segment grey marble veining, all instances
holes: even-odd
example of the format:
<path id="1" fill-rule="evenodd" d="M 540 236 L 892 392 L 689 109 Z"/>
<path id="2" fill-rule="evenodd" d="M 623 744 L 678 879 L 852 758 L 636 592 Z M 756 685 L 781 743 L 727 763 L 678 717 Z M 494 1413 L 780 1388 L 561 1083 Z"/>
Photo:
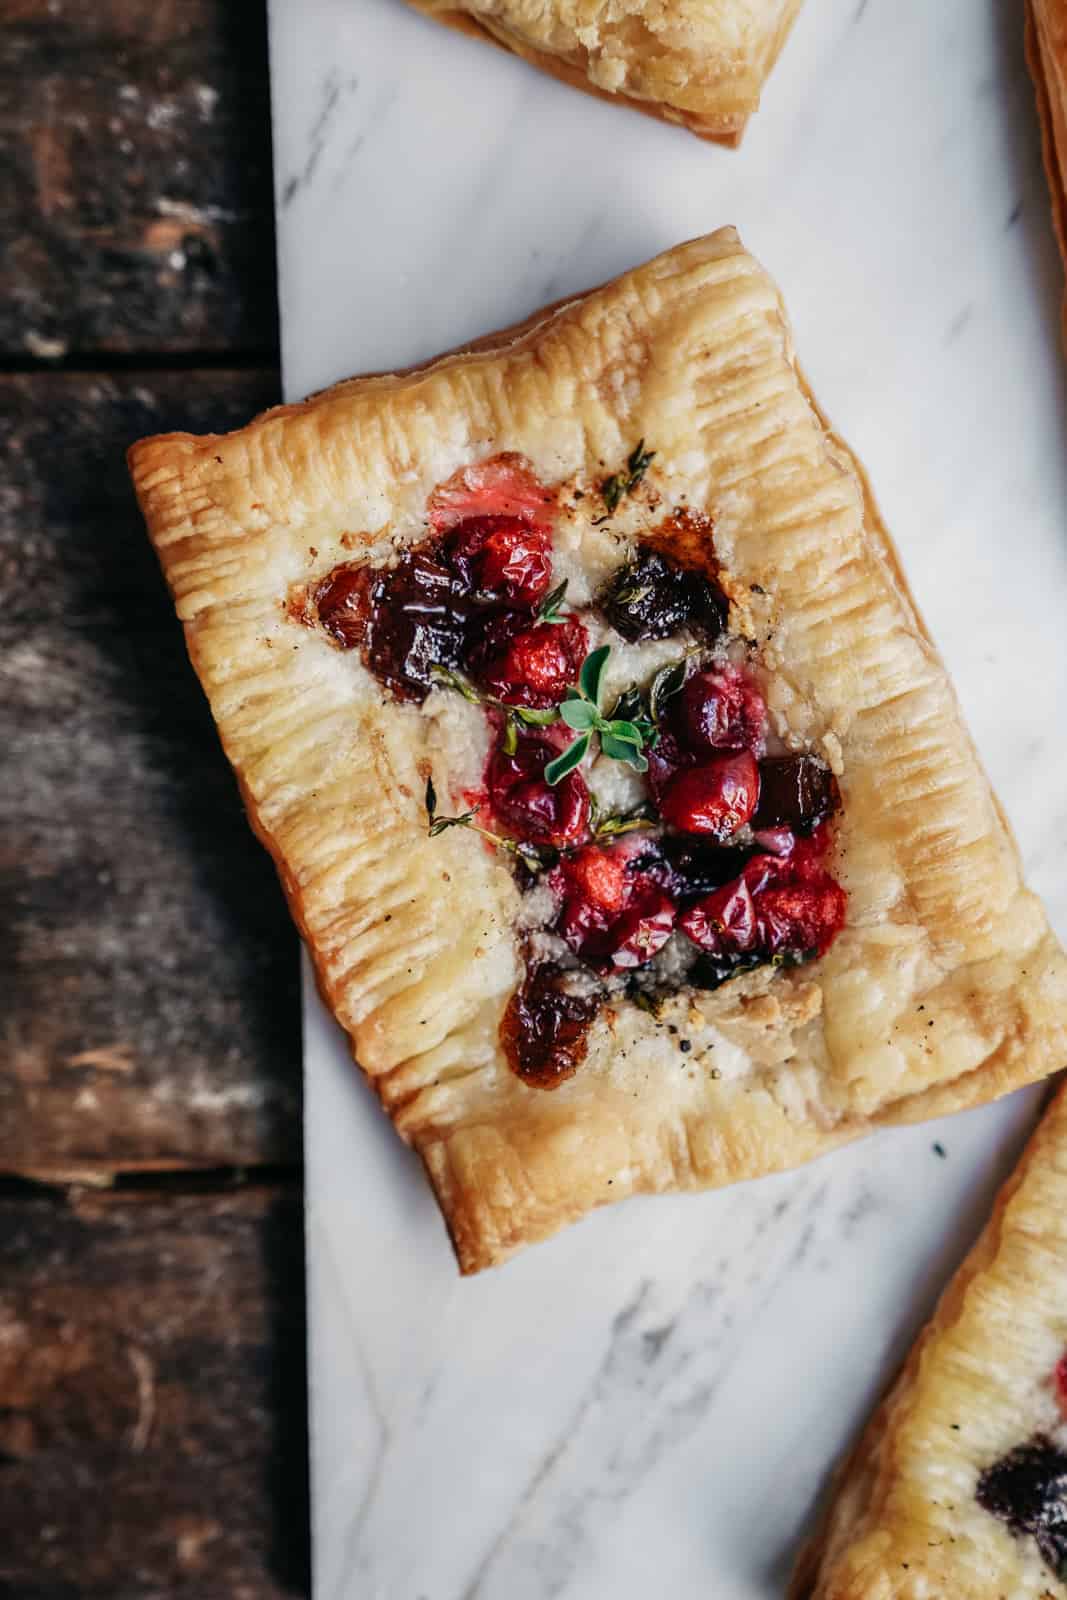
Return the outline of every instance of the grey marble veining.
<path id="1" fill-rule="evenodd" d="M 923 613 L 952 669 L 970 726 L 1061 933 L 1067 930 L 1067 752 L 1062 705 L 1067 676 L 1067 454 L 1057 310 L 1061 288 L 1014 0 L 809 0 L 739 153 L 726 152 L 554 84 L 501 54 L 436 28 L 395 0 L 272 0 L 272 79 L 285 382 L 293 397 L 350 372 L 402 365 L 513 320 L 696 233 L 733 221 L 785 289 L 803 361 L 826 408 L 867 464 Z M 316 1588 L 320 1600 L 574 1600 L 670 1594 L 672 1600 L 767 1600 L 777 1595 L 824 1480 L 980 1223 L 1033 1115 L 1035 1093 L 934 1125 L 885 1134 L 801 1171 L 719 1194 L 634 1201 L 598 1215 L 495 1273 L 460 1283 L 423 1177 L 352 1070 L 309 985 L 306 1039 L 309 1276 Z"/>

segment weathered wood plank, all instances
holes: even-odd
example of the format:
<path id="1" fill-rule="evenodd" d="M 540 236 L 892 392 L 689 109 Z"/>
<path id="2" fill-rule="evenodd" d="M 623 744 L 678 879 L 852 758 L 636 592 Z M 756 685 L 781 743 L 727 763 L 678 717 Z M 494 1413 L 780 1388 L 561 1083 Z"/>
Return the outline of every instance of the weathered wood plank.
<path id="1" fill-rule="evenodd" d="M 77 355 L 87 352 L 253 350 L 268 354 L 276 343 L 265 0 L 8 0 L 0 33 L 0 141 L 7 154 L 0 189 L 6 244 L 0 259 L 0 351 L 11 355 Z"/>
<path id="2" fill-rule="evenodd" d="M 5 495 L 0 503 L 0 740 L 7 777 L 0 787 L 0 993 L 0 1170 L 41 1173 L 184 1164 L 229 1165 L 299 1158 L 299 1016 L 296 944 L 269 861 L 250 833 L 126 479 L 122 449 L 137 434 L 163 427 L 222 428 L 236 424 L 274 398 L 274 374 L 191 373 L 118 379 L 52 374 L 0 380 L 0 409 L 12 420 Z"/>
<path id="3" fill-rule="evenodd" d="M 24 1600 L 139 1600 L 180 1593 L 206 1600 L 270 1600 L 307 1593 L 307 1512 L 301 1203 L 296 1190 L 252 1189 L 225 1195 L 108 1195 L 68 1205 L 46 1200 L 0 1201 L 0 1594 Z"/>

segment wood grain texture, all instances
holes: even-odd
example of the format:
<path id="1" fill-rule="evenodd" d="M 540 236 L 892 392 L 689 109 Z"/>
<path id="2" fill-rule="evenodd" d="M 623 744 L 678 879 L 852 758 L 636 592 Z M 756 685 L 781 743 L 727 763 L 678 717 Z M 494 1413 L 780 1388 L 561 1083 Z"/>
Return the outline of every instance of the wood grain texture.
<path id="1" fill-rule="evenodd" d="M 276 344 L 265 0 L 7 0 L 0 32 L 0 141 L 8 152 L 0 172 L 0 203 L 7 241 L 0 262 L 0 350 L 12 356 L 77 356 L 90 352 L 249 350 L 268 355 Z"/>
<path id="2" fill-rule="evenodd" d="M 139 1167 L 279 1162 L 300 1157 L 298 950 L 270 864 L 251 834 L 184 647 L 127 480 L 122 450 L 134 437 L 162 426 L 225 429 L 276 398 L 272 372 L 99 377 L 52 373 L 0 379 L 0 409 L 10 420 L 0 519 L 0 733 L 9 780 L 0 786 L 0 896 L 7 909 L 0 935 L 0 989 L 6 997 L 0 1032 L 0 1170 L 53 1175 Z"/>
<path id="3" fill-rule="evenodd" d="M 301 1203 L 297 1191 L 262 1188 L 226 1194 L 108 1195 L 62 1204 L 53 1199 L 0 1201 L 0 1594 L 24 1600 L 139 1600 L 186 1594 L 200 1600 L 273 1600 L 307 1591 L 305 1387 Z"/>

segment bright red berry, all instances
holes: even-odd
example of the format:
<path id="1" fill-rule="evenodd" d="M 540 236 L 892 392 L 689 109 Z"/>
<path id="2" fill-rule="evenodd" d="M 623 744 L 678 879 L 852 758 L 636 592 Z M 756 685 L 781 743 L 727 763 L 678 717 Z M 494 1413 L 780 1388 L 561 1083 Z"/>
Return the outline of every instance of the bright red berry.
<path id="1" fill-rule="evenodd" d="M 603 847 L 592 845 L 583 849 L 564 863 L 563 873 L 568 897 L 582 900 L 603 913 L 617 913 L 624 909 L 631 895 L 633 880 L 626 872 L 627 854 L 618 847 Z"/>
<path id="2" fill-rule="evenodd" d="M 645 891 L 632 907 L 622 915 L 609 931 L 610 949 L 608 958 L 610 965 L 621 970 L 627 970 L 647 964 L 665 945 L 673 930 L 676 916 L 676 907 L 669 897 L 655 889 Z"/>
<path id="3" fill-rule="evenodd" d="M 689 747 L 700 754 L 720 749 L 746 749 L 760 755 L 764 746 L 766 726 L 766 708 L 762 695 L 749 677 L 736 667 L 726 665 L 697 673 L 688 680 L 683 688 L 675 715 L 680 734 Z"/>
<path id="4" fill-rule="evenodd" d="M 700 949 L 713 952 L 747 952 L 755 946 L 758 932 L 756 911 L 752 895 L 743 877 L 716 891 L 688 909 L 680 919 L 679 926 Z"/>
<path id="5" fill-rule="evenodd" d="M 484 681 L 492 692 L 508 703 L 545 709 L 559 702 L 569 686 L 575 682 L 588 649 L 588 634 L 578 617 L 569 616 L 560 624 L 543 623 L 527 629 L 512 637 L 499 654 L 492 657 L 483 672 Z"/>
<path id="6" fill-rule="evenodd" d="M 506 452 L 481 462 L 461 468 L 435 489 L 428 502 L 429 520 L 435 532 L 443 533 L 470 519 L 493 516 L 506 516 L 528 522 L 550 523 L 555 508 L 555 494 L 540 484 L 529 461 L 518 453 Z"/>
<path id="7" fill-rule="evenodd" d="M 483 516 L 463 522 L 449 536 L 446 547 L 448 560 L 470 588 L 493 595 L 499 602 L 511 606 L 533 606 L 545 596 L 550 585 L 552 572 L 551 536 L 546 527 L 508 516 Z"/>
<path id="8" fill-rule="evenodd" d="M 800 953 L 824 953 L 844 924 L 847 907 L 847 898 L 842 888 L 827 874 L 822 881 L 772 885 L 755 895 L 760 945 L 773 954 L 785 951 Z"/>
<path id="9" fill-rule="evenodd" d="M 492 809 L 506 831 L 524 841 L 550 843 L 559 846 L 576 842 L 588 831 L 590 809 L 589 792 L 583 779 L 577 771 L 567 774 L 556 786 L 550 786 L 543 778 L 544 767 L 558 753 L 553 745 L 543 740 L 528 738 L 521 740 L 514 755 L 497 748 L 491 760 L 487 777 Z"/>
<path id="10" fill-rule="evenodd" d="M 662 795 L 661 806 L 664 821 L 681 832 L 705 835 L 724 842 L 750 819 L 757 805 L 759 793 L 759 769 L 754 757 L 748 750 L 722 754 L 705 763 L 680 773 L 669 782 Z"/>

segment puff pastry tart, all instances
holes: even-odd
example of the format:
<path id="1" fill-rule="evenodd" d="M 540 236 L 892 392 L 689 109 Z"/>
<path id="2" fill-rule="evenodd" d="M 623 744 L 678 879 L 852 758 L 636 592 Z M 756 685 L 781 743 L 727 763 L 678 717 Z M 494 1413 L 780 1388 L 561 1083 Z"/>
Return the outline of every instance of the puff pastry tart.
<path id="1" fill-rule="evenodd" d="M 1036 88 L 1039 113 L 1041 119 L 1045 162 L 1051 194 L 1054 225 L 1062 256 L 1067 264 L 1067 195 L 1064 183 L 1064 165 L 1067 160 L 1067 0 L 1030 0 L 1027 10 L 1027 53 Z M 1067 337 L 1067 303 L 1064 305 L 1064 330 Z"/>
<path id="2" fill-rule="evenodd" d="M 844 1468 L 828 1521 L 802 1559 L 790 1594 L 797 1600 L 1067 1600 L 1067 1092 L 1062 1089 L 999 1201 L 984 1234 L 954 1279 L 895 1385 Z"/>
<path id="3" fill-rule="evenodd" d="M 499 45 L 576 87 L 682 125 L 705 139 L 736 146 L 752 113 L 758 108 L 761 90 L 800 8 L 801 0 L 411 0 L 420 10 L 453 26 Z"/>
<path id="4" fill-rule="evenodd" d="M 637 1192 L 704 1188 L 792 1166 L 885 1122 L 924 1118 L 991 1098 L 1059 1066 L 1067 1045 L 1067 969 L 1038 902 L 1022 886 L 1017 856 L 857 464 L 823 422 L 799 375 L 780 296 L 729 228 L 471 348 L 407 373 L 355 379 L 223 437 L 156 436 L 132 447 L 132 476 L 202 681 L 257 831 L 274 857 L 326 998 L 398 1129 L 425 1161 L 466 1272 L 487 1266 L 603 1203 Z"/>

